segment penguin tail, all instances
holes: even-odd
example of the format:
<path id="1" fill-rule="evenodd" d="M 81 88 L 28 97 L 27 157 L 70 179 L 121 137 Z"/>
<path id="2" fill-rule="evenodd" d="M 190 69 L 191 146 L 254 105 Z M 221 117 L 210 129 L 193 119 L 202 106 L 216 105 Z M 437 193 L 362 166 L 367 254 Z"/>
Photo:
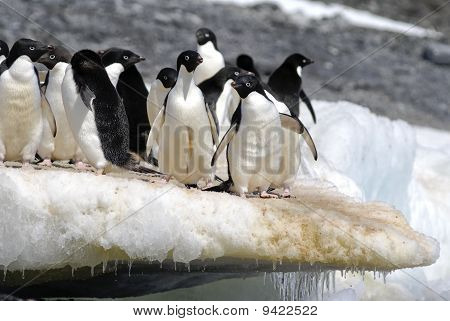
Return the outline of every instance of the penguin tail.
<path id="1" fill-rule="evenodd" d="M 224 181 L 220 184 L 216 186 L 211 187 L 206 189 L 204 189 L 204 191 L 213 192 L 228 192 L 230 189 L 232 185 L 232 181 L 230 180 L 226 180 L 228 181 Z"/>
<path id="2" fill-rule="evenodd" d="M 149 174 L 157 174 L 162 175 L 162 173 L 161 173 L 154 169 L 154 168 L 151 164 L 144 161 L 138 154 L 131 152 L 128 153 L 129 158 L 128 162 L 123 166 L 126 169 L 135 172 Z"/>

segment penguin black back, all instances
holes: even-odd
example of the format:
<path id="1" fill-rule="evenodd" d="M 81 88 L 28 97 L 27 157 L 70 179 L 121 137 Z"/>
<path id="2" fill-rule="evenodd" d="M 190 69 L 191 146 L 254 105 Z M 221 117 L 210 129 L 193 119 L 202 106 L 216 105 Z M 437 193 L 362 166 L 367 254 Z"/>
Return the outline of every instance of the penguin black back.
<path id="1" fill-rule="evenodd" d="M 298 72 L 298 68 L 302 68 L 312 63 L 312 60 L 300 54 L 296 53 L 289 56 L 271 75 L 268 81 L 268 85 L 276 95 L 276 98 L 285 103 L 290 110 L 293 116 L 298 117 L 299 115 L 299 101 L 302 84 L 302 79 Z"/>
<path id="2" fill-rule="evenodd" d="M 252 72 L 257 78 L 261 79 L 260 75 L 255 66 L 254 67 L 254 62 L 251 56 L 244 54 L 240 54 L 236 59 L 236 65 L 240 68 L 246 71 Z"/>
<path id="3" fill-rule="evenodd" d="M 86 107 L 94 111 L 95 122 L 105 158 L 114 165 L 121 166 L 127 165 L 130 161 L 131 156 L 129 153 L 129 127 L 123 103 L 116 90 L 110 81 L 106 71 L 103 66 L 99 55 L 90 50 L 83 50 L 76 53 L 71 60 L 74 81 L 78 91 Z"/>

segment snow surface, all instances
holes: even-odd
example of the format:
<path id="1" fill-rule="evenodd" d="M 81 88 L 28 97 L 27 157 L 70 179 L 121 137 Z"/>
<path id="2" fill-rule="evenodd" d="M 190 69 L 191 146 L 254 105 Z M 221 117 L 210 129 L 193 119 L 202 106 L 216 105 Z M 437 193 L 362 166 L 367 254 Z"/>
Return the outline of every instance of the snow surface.
<path id="1" fill-rule="evenodd" d="M 209 0 L 210 2 L 225 3 L 230 3 L 242 6 L 252 6 L 261 3 L 273 3 L 279 6 L 286 13 L 294 15 L 300 15 L 305 18 L 314 19 L 319 19 L 340 17 L 351 24 L 360 27 L 388 31 L 398 33 L 403 33 L 408 36 L 425 37 L 440 37 L 441 33 L 433 30 L 427 29 L 404 22 L 394 20 L 373 14 L 367 11 L 355 9 L 341 4 L 327 4 L 318 1 L 302 0 Z"/>

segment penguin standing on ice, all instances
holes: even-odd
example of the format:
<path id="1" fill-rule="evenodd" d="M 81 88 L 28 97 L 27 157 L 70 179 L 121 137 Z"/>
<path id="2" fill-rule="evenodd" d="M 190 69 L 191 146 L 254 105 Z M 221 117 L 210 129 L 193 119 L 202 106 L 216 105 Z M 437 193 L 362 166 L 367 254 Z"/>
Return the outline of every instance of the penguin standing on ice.
<path id="1" fill-rule="evenodd" d="M 175 85 L 177 78 L 177 70 L 170 68 L 163 68 L 158 74 L 156 78 L 152 83 L 150 89 L 147 99 L 147 114 L 150 125 L 152 126 L 158 114 L 163 107 L 167 95 L 171 89 Z"/>
<path id="2" fill-rule="evenodd" d="M 42 55 L 53 48 L 53 46 L 47 46 L 38 41 L 27 39 L 19 39 L 13 46 L 8 56 L 0 65 L 0 165 L 4 160 L 13 161 L 21 160 L 25 166 L 30 163 L 34 158 L 36 153 L 41 139 L 43 124 L 41 104 L 41 94 L 38 74 L 36 69 L 33 64 Z"/>
<path id="3" fill-rule="evenodd" d="M 130 151 L 141 154 L 145 152 L 145 148 L 146 140 L 145 133 L 150 130 L 150 125 L 146 113 L 146 103 L 148 92 L 142 77 L 136 66 L 136 64 L 145 60 L 145 58 L 129 50 L 117 48 L 110 48 L 102 53 L 102 62 L 112 82 L 123 101 L 129 124 L 130 136 Z"/>
<path id="4" fill-rule="evenodd" d="M 159 147 L 158 160 L 160 171 L 169 176 L 173 176 L 180 182 L 189 187 L 197 186 L 198 182 L 202 179 L 210 183 L 214 176 L 210 161 L 214 151 L 214 146 L 217 142 L 217 130 L 209 108 L 206 107 L 203 95 L 201 91 L 194 82 L 194 71 L 202 62 L 202 58 L 196 51 L 185 51 L 178 56 L 177 63 L 178 77 L 175 85 L 167 96 L 164 108 L 159 113 L 151 129 L 147 145 L 149 153 L 152 149 L 155 139 L 159 137 Z"/>
<path id="5" fill-rule="evenodd" d="M 215 34 L 209 29 L 205 28 L 201 28 L 196 32 L 197 46 L 197 51 L 203 59 L 203 63 L 197 68 L 194 74 L 194 79 L 196 84 L 200 84 L 204 81 L 212 77 L 220 70 L 225 67 L 225 62 L 224 58 L 222 54 L 218 49 L 217 44 L 217 40 Z"/>
<path id="6" fill-rule="evenodd" d="M 0 63 L 8 57 L 9 53 L 9 48 L 7 44 L 7 43 L 2 40 L 0 40 Z"/>
<path id="7" fill-rule="evenodd" d="M 99 173 L 119 167 L 131 170 L 142 170 L 138 162 L 129 151 L 128 122 L 122 101 L 110 80 L 98 54 L 90 50 L 81 50 L 72 57 L 71 64 L 67 68 L 62 87 L 62 95 L 69 124 L 76 140 L 90 164 L 96 168 Z"/>
<path id="8" fill-rule="evenodd" d="M 293 116 L 298 117 L 299 115 L 299 99 L 301 99 L 306 105 L 310 112 L 315 124 L 316 122 L 316 118 L 314 110 L 310 101 L 306 94 L 302 88 L 302 72 L 303 68 L 310 64 L 312 64 L 314 61 L 298 53 L 289 56 L 270 76 L 268 81 L 268 85 L 270 88 L 276 95 L 278 100 L 286 104 L 289 108 Z"/>
<path id="9" fill-rule="evenodd" d="M 73 135 L 67 119 L 62 96 L 62 85 L 66 70 L 70 62 L 72 56 L 68 50 L 61 46 L 56 46 L 54 50 L 48 52 L 39 58 L 38 62 L 43 64 L 49 69 L 44 86 L 45 88 L 45 95 L 55 118 L 56 126 L 57 130 L 54 139 L 54 148 L 51 155 L 52 160 L 73 160 L 78 168 L 84 168 L 83 157 L 82 152 Z"/>
<path id="10" fill-rule="evenodd" d="M 236 65 L 243 70 L 253 73 L 258 79 L 261 79 L 260 75 L 256 68 L 252 57 L 246 54 L 240 54 L 236 59 Z"/>

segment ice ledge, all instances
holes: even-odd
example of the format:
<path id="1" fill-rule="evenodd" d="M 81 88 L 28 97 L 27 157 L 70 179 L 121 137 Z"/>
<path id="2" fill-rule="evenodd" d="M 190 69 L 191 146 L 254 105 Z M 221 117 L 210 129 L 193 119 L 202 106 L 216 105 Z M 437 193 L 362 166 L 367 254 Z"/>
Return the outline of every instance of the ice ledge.
<path id="1" fill-rule="evenodd" d="M 295 188 L 296 199 L 277 200 L 245 199 L 230 195 L 190 190 L 147 177 L 151 182 L 135 179 L 103 176 L 66 170 L 26 170 L 10 168 L 0 168 L 0 265 L 10 270 L 32 270 L 55 269 L 69 265 L 73 267 L 94 266 L 103 262 L 119 260 L 135 260 L 188 262 L 203 260 L 209 265 L 220 264 L 257 261 L 264 266 L 275 261 L 285 271 L 297 271 L 302 264 L 311 264 L 340 269 L 391 270 L 432 264 L 439 256 L 439 245 L 437 241 L 413 230 L 399 211 L 380 203 L 360 203 L 318 182 L 309 182 Z"/>

